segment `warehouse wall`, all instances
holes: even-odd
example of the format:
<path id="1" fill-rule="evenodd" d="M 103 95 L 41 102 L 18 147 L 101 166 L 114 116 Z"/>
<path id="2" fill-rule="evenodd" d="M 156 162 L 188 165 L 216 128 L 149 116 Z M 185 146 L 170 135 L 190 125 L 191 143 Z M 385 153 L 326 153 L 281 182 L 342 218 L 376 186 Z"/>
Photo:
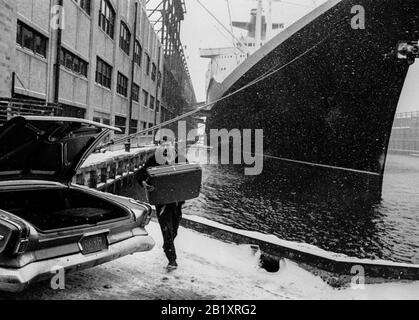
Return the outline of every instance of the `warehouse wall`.
<path id="1" fill-rule="evenodd" d="M 16 26 L 15 22 L 16 12 L 16 5 L 14 0 L 0 0 L 0 97 L 11 98 L 12 79 L 12 75 L 14 63 L 15 51 L 15 44 Z"/>

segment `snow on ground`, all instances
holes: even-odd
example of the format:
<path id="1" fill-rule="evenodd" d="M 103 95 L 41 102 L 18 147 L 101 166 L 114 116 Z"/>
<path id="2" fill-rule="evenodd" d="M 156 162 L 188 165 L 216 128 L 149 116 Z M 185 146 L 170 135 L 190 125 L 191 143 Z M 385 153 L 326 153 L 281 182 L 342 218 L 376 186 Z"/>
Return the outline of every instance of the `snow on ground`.
<path id="1" fill-rule="evenodd" d="M 96 268 L 66 276 L 66 289 L 62 291 L 53 291 L 47 282 L 33 285 L 26 293 L 16 295 L 4 294 L 0 295 L 0 299 L 10 298 L 23 299 L 160 299 L 168 300 L 213 299 L 253 300 L 264 299 L 272 300 L 287 299 L 419 299 L 419 283 L 396 283 L 366 286 L 365 290 L 344 289 L 340 290 L 331 288 L 320 279 L 289 261 L 284 261 L 278 273 L 270 273 L 258 267 L 258 255 L 248 246 L 240 246 L 219 241 L 190 230 L 181 228 L 176 242 L 179 258 L 179 269 L 169 273 L 165 269 L 167 262 L 162 251 L 162 238 L 158 224 L 153 222 L 146 228 L 156 241 L 156 247 L 150 252 L 135 254 Z"/>

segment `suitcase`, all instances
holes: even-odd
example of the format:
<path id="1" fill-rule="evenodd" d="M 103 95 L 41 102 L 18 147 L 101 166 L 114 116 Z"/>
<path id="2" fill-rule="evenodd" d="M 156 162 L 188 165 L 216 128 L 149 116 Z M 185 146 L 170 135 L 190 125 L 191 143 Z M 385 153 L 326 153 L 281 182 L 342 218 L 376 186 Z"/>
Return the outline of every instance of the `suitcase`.
<path id="1" fill-rule="evenodd" d="M 152 205 L 163 205 L 178 202 L 182 202 L 199 197 L 201 189 L 202 179 L 202 167 L 198 164 L 175 164 L 177 165 L 153 167 L 147 170 L 149 177 L 146 183 L 152 186 L 152 190 L 146 190 L 147 200 Z"/>

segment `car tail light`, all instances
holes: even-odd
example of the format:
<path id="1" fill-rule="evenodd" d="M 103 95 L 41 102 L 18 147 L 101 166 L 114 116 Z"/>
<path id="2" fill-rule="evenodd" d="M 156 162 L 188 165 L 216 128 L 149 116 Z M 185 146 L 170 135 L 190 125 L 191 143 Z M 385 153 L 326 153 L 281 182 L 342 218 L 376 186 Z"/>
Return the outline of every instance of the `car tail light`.
<path id="1" fill-rule="evenodd" d="M 152 211 L 150 210 L 146 215 L 143 221 L 142 226 L 144 227 L 149 224 L 152 218 Z"/>
<path id="2" fill-rule="evenodd" d="M 150 223 L 152 215 L 153 212 L 151 207 L 142 203 L 138 202 L 134 200 L 129 201 L 135 205 L 139 207 L 137 208 L 131 208 L 131 209 L 134 214 L 137 221 L 141 221 L 141 227 L 144 227 Z"/>
<path id="3" fill-rule="evenodd" d="M 0 223 L 0 254 L 4 252 L 6 248 L 9 238 L 10 240 L 11 230 L 7 228 L 5 226 Z"/>
<path id="4" fill-rule="evenodd" d="M 0 254 L 14 255 L 23 253 L 27 250 L 29 242 L 29 236 L 30 232 L 28 226 L 20 220 L 16 219 L 12 216 L 1 214 L 0 217 Z"/>

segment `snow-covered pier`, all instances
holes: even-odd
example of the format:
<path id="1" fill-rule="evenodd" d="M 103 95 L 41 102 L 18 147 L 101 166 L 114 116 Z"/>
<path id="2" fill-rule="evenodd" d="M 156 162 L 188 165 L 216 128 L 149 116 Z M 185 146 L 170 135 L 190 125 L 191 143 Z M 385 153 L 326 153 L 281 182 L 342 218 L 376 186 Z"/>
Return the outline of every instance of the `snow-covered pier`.
<path id="1" fill-rule="evenodd" d="M 336 287 L 349 286 L 356 283 L 360 278 L 362 283 L 366 284 L 379 283 L 404 280 L 411 281 L 419 281 L 419 265 L 400 263 L 382 260 L 377 260 L 361 259 L 326 251 L 312 245 L 282 240 L 273 235 L 267 235 L 256 232 L 252 232 L 236 229 L 222 224 L 198 217 L 192 216 L 185 216 L 182 222 L 183 226 L 222 241 L 232 243 L 239 245 L 251 245 L 261 252 L 261 265 L 267 265 L 275 270 L 275 264 L 277 261 L 279 267 L 281 260 L 286 259 L 290 260 L 298 264 L 302 268 L 322 278 L 331 285 Z"/>
<path id="2" fill-rule="evenodd" d="M 124 150 L 114 151 L 109 151 L 105 153 L 96 153 L 91 155 L 85 162 L 74 178 L 73 183 L 106 192 L 117 193 L 123 186 L 130 185 L 133 183 L 134 174 L 150 155 L 155 151 L 155 147 L 151 146 L 147 147 L 132 149 L 129 153 Z"/>
<path id="3" fill-rule="evenodd" d="M 0 293 L 0 300 L 8 299 L 101 300 L 132 300 L 224 300 L 244 300 L 327 299 L 363 300 L 368 299 L 418 299 L 419 282 L 400 282 L 369 284 L 359 288 L 348 287 L 335 288 L 291 260 L 285 259 L 281 260 L 281 269 L 275 273 L 270 273 L 259 267 L 260 253 L 249 245 L 238 245 L 215 239 L 181 226 L 177 240 L 179 269 L 171 272 L 166 271 L 167 262 L 161 248 L 163 241 L 159 225 L 153 222 L 146 228 L 156 242 L 156 246 L 154 250 L 125 257 L 94 268 L 67 275 L 64 290 L 52 290 L 49 281 L 34 284 L 30 289 L 23 293 L 15 295 Z"/>

